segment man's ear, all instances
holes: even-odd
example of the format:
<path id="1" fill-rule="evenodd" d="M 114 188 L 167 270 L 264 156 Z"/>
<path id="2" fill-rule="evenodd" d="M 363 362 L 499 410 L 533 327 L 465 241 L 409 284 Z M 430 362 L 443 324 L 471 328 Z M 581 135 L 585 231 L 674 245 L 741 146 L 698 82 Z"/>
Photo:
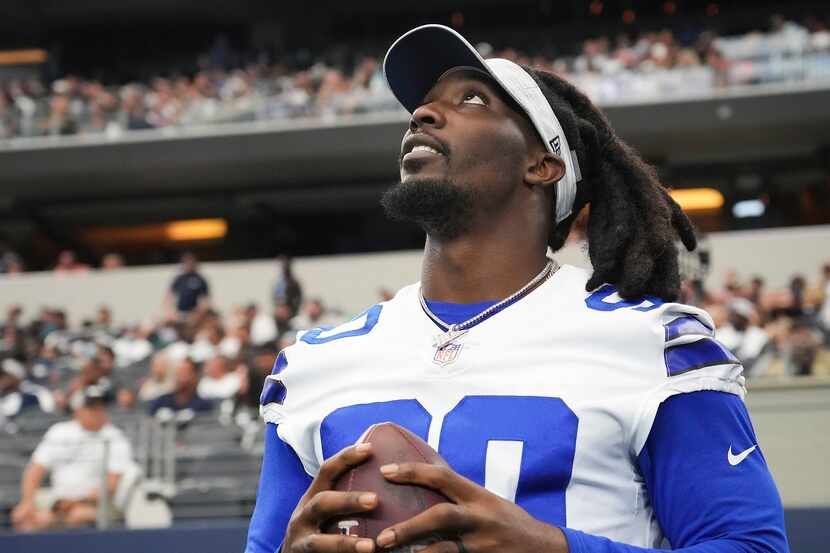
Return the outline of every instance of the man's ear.
<path id="1" fill-rule="evenodd" d="M 536 153 L 533 157 L 529 159 L 524 179 L 527 184 L 531 186 L 541 186 L 546 187 L 551 186 L 560 180 L 564 175 L 566 170 L 564 162 L 558 157 L 546 151 Z"/>

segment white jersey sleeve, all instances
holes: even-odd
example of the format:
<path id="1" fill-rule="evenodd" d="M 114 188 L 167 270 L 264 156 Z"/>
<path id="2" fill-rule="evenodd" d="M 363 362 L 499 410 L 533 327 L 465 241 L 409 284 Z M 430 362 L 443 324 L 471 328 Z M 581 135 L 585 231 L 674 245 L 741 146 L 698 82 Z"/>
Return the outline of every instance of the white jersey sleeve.
<path id="1" fill-rule="evenodd" d="M 647 439 L 653 422 L 660 404 L 672 395 L 707 390 L 731 393 L 743 398 L 746 392 L 742 365 L 732 352 L 715 339 L 714 323 L 709 314 L 699 308 L 677 303 L 663 303 L 647 313 L 655 334 L 659 337 L 657 347 L 662 350 L 662 363 L 658 370 L 665 372 L 656 379 L 654 387 L 646 392 L 633 423 L 631 445 L 633 454 L 639 454 Z"/>
<path id="2" fill-rule="evenodd" d="M 297 342 L 279 353 L 272 374 L 267 377 L 261 397 L 261 414 L 266 422 L 278 425 L 278 436 L 295 451 L 307 472 L 312 475 L 316 474 L 323 454 L 320 438 L 320 413 L 336 410 L 340 403 L 331 403 L 332 389 L 348 393 L 351 388 L 357 403 L 365 380 L 361 375 L 362 351 L 366 348 L 361 339 L 376 326 L 381 315 L 383 304 L 377 304 L 356 317 L 333 328 L 320 328 L 298 333 Z"/>

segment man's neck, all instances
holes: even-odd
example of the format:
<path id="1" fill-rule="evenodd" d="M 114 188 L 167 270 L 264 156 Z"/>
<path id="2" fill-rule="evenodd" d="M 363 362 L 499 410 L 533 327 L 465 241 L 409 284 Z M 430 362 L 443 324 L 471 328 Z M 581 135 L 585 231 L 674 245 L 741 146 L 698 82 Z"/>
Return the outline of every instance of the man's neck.
<path id="1" fill-rule="evenodd" d="M 546 244 L 529 244 L 491 233 L 466 235 L 451 241 L 443 242 L 428 236 L 422 265 L 421 284 L 425 299 L 455 303 L 474 303 L 504 299 L 520 289 L 533 279 L 546 265 Z"/>
<path id="2" fill-rule="evenodd" d="M 195 388 L 194 390 L 184 390 L 175 392 L 174 395 L 175 403 L 178 405 L 184 405 L 190 402 L 196 394 Z"/>

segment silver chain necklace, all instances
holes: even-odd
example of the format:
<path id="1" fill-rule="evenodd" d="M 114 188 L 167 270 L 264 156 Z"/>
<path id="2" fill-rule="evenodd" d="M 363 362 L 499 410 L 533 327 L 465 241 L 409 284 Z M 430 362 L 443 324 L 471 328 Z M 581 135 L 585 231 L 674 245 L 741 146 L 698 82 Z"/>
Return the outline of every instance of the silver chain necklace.
<path id="1" fill-rule="evenodd" d="M 505 299 L 491 306 L 472 318 L 460 323 L 447 325 L 428 308 L 422 289 L 419 289 L 419 298 L 420 304 L 426 315 L 445 331 L 434 337 L 433 346 L 437 348 L 436 357 L 436 362 L 443 365 L 451 361 L 442 362 L 438 360 L 440 352 L 452 344 L 456 340 L 467 333 L 473 327 L 513 304 L 531 292 L 560 268 L 554 259 L 549 259 L 544 269 L 522 288 Z M 457 356 L 453 355 L 452 360 Z"/>

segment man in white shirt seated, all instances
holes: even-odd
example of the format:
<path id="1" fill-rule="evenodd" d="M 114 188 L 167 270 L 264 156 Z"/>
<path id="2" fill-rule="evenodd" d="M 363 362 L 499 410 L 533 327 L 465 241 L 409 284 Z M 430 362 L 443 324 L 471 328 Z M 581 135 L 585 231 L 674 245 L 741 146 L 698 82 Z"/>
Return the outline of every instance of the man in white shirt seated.
<path id="1" fill-rule="evenodd" d="M 207 360 L 204 365 L 203 375 L 199 382 L 197 390 L 199 396 L 208 400 L 221 400 L 230 399 L 236 397 L 239 392 L 241 383 L 239 371 L 232 368 L 229 359 L 223 356 L 217 355 Z"/>
<path id="2" fill-rule="evenodd" d="M 744 298 L 735 298 L 728 305 L 729 313 L 728 324 L 718 329 L 717 334 L 718 340 L 740 359 L 744 367 L 744 374 L 751 376 L 760 376 L 760 370 L 753 371 L 754 366 L 769 341 L 769 337 L 765 331 L 757 325 L 758 315 L 752 302 Z"/>
<path id="3" fill-rule="evenodd" d="M 13 420 L 30 409 L 35 408 L 43 412 L 50 413 L 54 410 L 54 404 L 51 393 L 47 389 L 30 383 L 26 380 L 27 376 L 25 367 L 16 359 L 9 357 L 0 360 L 0 427 L 6 420 Z"/>
<path id="4" fill-rule="evenodd" d="M 112 496 L 121 476 L 133 463 L 131 446 L 121 431 L 110 424 L 105 407 L 106 390 L 100 384 L 86 387 L 83 393 L 76 396 L 73 420 L 57 423 L 50 428 L 34 452 L 29 464 L 24 472 L 21 484 L 21 501 L 12 512 L 12 521 L 17 531 L 32 531 L 56 527 L 81 527 L 95 523 L 101 485 L 105 442 L 109 443 L 106 475 L 108 495 Z M 51 475 L 51 496 L 54 501 L 50 508 L 44 508 L 36 502 L 35 497 L 47 473 Z"/>

